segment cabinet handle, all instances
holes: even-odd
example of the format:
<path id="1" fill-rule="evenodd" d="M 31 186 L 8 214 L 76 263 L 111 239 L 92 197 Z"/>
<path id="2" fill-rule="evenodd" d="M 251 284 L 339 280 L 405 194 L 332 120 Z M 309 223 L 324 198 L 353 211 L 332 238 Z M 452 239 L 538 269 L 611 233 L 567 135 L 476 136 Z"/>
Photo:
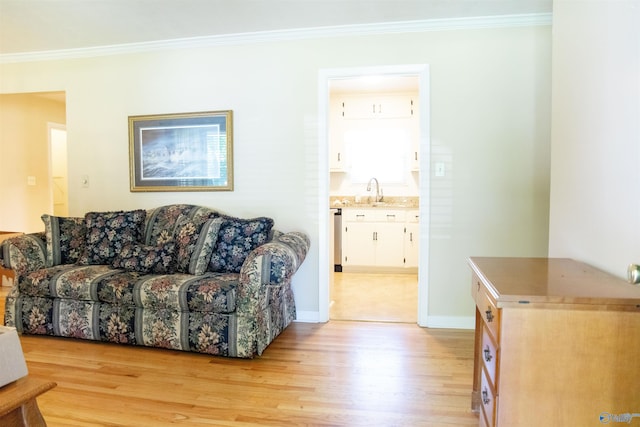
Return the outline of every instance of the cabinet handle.
<path id="1" fill-rule="evenodd" d="M 490 362 L 492 360 L 493 356 L 491 355 L 491 351 L 488 344 L 484 350 L 484 358 L 486 362 Z"/>
<path id="2" fill-rule="evenodd" d="M 396 215 L 394 214 L 387 214 L 387 219 L 395 219 Z"/>
<path id="3" fill-rule="evenodd" d="M 416 160 L 418 160 L 418 153 L 416 152 L 414 152 L 414 160 L 418 161 Z"/>
<path id="4" fill-rule="evenodd" d="M 413 242 L 413 234 L 414 233 L 410 232 L 410 240 L 409 238 L 410 242 Z"/>
<path id="5" fill-rule="evenodd" d="M 494 318 L 491 307 L 487 307 L 489 308 L 485 311 L 487 322 L 492 322 Z"/>
<path id="6" fill-rule="evenodd" d="M 491 400 L 488 396 L 488 392 L 486 388 L 485 387 L 482 391 L 482 401 L 484 405 L 488 405 L 491 401 Z"/>
<path id="7" fill-rule="evenodd" d="M 373 240 L 376 241 L 377 241 L 377 232 L 373 232 Z"/>
<path id="8" fill-rule="evenodd" d="M 479 281 L 477 283 L 477 290 L 479 293 L 481 285 Z"/>
<path id="9" fill-rule="evenodd" d="M 341 161 L 341 153 L 337 153 L 337 161 Z"/>
<path id="10" fill-rule="evenodd" d="M 365 216 L 365 214 L 356 214 L 356 218 L 364 218 Z"/>

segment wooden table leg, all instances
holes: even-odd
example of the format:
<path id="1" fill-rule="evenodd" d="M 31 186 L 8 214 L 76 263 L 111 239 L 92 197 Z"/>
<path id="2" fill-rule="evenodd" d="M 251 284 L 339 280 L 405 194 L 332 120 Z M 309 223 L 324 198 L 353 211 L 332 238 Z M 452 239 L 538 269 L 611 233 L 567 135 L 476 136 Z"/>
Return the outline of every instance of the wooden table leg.
<path id="1" fill-rule="evenodd" d="M 3 426 L 14 427 L 42 427 L 47 425 L 37 405 L 36 398 L 28 401 L 4 416 L 0 417 L 0 421 Z"/>

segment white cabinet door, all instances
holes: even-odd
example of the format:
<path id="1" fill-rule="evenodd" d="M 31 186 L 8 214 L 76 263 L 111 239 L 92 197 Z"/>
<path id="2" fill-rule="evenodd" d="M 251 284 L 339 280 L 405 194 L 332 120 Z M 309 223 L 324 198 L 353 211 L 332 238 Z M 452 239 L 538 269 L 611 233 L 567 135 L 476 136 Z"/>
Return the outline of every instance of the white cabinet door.
<path id="1" fill-rule="evenodd" d="M 343 265 L 348 266 L 371 266 L 375 265 L 375 247 L 374 243 L 375 231 L 374 223 L 360 222 L 347 222 L 345 226 L 345 231 L 343 237 Z"/>
<path id="2" fill-rule="evenodd" d="M 404 242 L 405 267 L 418 267 L 419 263 L 419 223 L 407 223 L 406 228 Z"/>
<path id="3" fill-rule="evenodd" d="M 345 132 L 344 123 L 342 119 L 342 112 L 341 102 L 338 100 L 332 100 L 330 109 L 332 117 L 329 121 L 329 126 L 328 130 L 329 136 L 329 167 L 331 172 L 343 172 L 345 169 L 344 136 Z"/>
<path id="4" fill-rule="evenodd" d="M 344 119 L 376 119 L 405 118 L 412 117 L 414 113 L 414 101 L 413 97 L 406 95 L 375 95 L 357 96 L 346 96 L 342 99 L 343 115 Z"/>
<path id="5" fill-rule="evenodd" d="M 408 121 L 407 126 L 409 130 L 410 134 L 411 143 L 410 162 L 410 167 L 412 171 L 420 171 L 420 124 L 418 119 L 419 115 L 418 106 L 414 104 L 414 116 Z"/>
<path id="6" fill-rule="evenodd" d="M 405 228 L 404 245 L 405 267 L 412 268 L 419 266 L 419 210 L 410 210 L 406 212 L 406 221 Z"/>
<path id="7" fill-rule="evenodd" d="M 375 254 L 376 266 L 387 267 L 404 267 L 403 247 L 404 241 L 404 223 L 393 223 L 376 223 L 375 248 Z"/>
<path id="8" fill-rule="evenodd" d="M 344 230 L 343 239 L 343 266 L 398 267 L 404 267 L 404 238 L 405 212 L 401 210 L 354 209 L 343 209 Z"/>

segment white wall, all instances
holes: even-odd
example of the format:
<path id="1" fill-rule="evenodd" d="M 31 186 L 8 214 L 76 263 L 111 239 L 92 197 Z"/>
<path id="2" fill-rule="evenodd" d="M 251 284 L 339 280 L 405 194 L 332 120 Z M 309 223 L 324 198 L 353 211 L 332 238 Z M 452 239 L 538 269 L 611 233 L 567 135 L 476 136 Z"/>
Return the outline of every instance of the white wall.
<path id="1" fill-rule="evenodd" d="M 554 0 L 553 37 L 553 92 L 550 235 L 549 252 L 551 256 L 573 258 L 588 263 L 626 279 L 627 264 L 640 262 L 640 2 L 636 0 L 622 1 L 580 1 Z"/>
<path id="2" fill-rule="evenodd" d="M 176 202 L 204 204 L 237 216 L 272 216 L 278 229 L 307 231 L 314 247 L 293 282 L 299 312 L 318 313 L 318 249 L 319 235 L 318 106 L 317 92 L 319 70 L 399 64 L 430 64 L 432 162 L 446 162 L 447 176 L 431 183 L 431 251 L 420 256 L 429 258 L 429 309 L 434 316 L 473 319 L 473 305 L 470 295 L 470 274 L 464 259 L 470 255 L 546 255 L 548 220 L 548 171 L 550 83 L 550 27 L 544 26 L 327 38 L 187 49 L 141 54 L 114 55 L 97 58 L 8 64 L 0 65 L 0 93 L 52 90 L 67 91 L 70 215 L 80 215 L 89 210 L 145 208 Z M 234 113 L 235 188 L 234 192 L 173 193 L 129 193 L 128 136 L 127 119 L 128 115 L 233 109 Z M 89 175 L 91 187 L 82 189 L 81 176 Z"/>

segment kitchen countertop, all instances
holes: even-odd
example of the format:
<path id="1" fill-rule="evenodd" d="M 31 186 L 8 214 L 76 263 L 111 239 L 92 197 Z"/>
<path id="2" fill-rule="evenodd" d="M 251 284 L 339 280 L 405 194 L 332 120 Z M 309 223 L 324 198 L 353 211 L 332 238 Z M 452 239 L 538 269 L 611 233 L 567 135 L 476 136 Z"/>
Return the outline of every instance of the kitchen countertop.
<path id="1" fill-rule="evenodd" d="M 332 196 L 330 199 L 330 208 L 359 208 L 370 209 L 368 208 L 380 209 L 384 208 L 391 209 L 418 209 L 419 197 L 387 197 L 385 196 L 382 202 L 371 202 L 369 197 L 362 198 L 356 203 L 356 196 Z"/>

